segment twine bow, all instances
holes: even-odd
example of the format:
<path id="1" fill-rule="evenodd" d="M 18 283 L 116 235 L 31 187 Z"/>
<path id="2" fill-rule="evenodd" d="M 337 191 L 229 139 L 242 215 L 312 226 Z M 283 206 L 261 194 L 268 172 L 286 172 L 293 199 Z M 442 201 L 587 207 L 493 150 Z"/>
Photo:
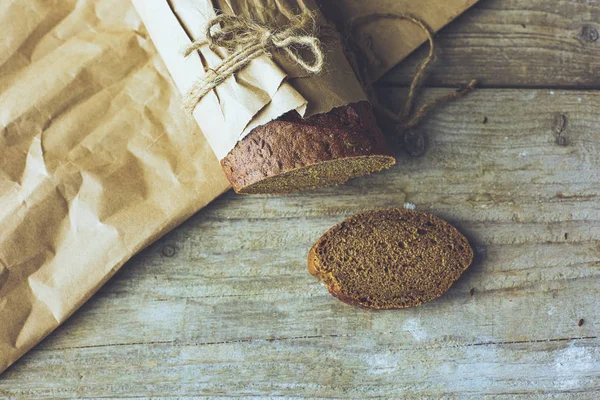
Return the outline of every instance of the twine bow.
<path id="1" fill-rule="evenodd" d="M 185 97 L 183 103 L 183 108 L 191 114 L 200 100 L 211 91 L 232 75 L 246 66 L 253 60 L 263 55 L 270 56 L 271 50 L 280 49 L 285 51 L 288 57 L 309 73 L 317 74 L 323 70 L 325 59 L 317 33 L 317 26 L 313 13 L 306 12 L 291 19 L 286 28 L 273 28 L 241 17 L 230 15 L 220 15 L 211 20 L 206 29 L 206 39 L 194 41 L 184 52 L 186 57 L 203 46 L 207 45 L 214 51 L 221 47 L 231 52 L 216 69 L 208 69 L 205 76 L 194 84 Z M 305 48 L 312 56 L 312 60 L 308 60 L 296 51 L 300 48 Z"/>

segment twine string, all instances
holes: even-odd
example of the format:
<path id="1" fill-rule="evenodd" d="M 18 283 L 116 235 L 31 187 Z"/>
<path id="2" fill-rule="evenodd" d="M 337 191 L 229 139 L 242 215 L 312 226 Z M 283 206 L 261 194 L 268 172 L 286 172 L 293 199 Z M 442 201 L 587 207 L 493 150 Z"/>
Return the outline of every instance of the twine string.
<path id="1" fill-rule="evenodd" d="M 200 100 L 229 77 L 246 66 L 253 60 L 263 55 L 271 56 L 271 51 L 278 49 L 283 50 L 288 57 L 309 73 L 321 73 L 324 67 L 325 59 L 314 15 L 308 11 L 291 18 L 288 28 L 274 28 L 234 15 L 219 15 L 210 21 L 205 32 L 206 39 L 194 41 L 184 52 L 186 57 L 206 45 L 214 51 L 224 47 L 230 54 L 216 68 L 207 70 L 205 76 L 196 82 L 184 97 L 183 108 L 191 114 Z M 473 80 L 466 86 L 423 105 L 414 112 L 415 104 L 428 71 L 436 59 L 436 47 L 433 31 L 421 20 L 411 15 L 399 13 L 375 13 L 356 18 L 349 22 L 346 37 L 350 40 L 355 40 L 358 29 L 374 22 L 384 19 L 406 20 L 418 26 L 426 35 L 429 46 L 429 54 L 419 65 L 410 86 L 406 102 L 400 113 L 396 114 L 380 103 L 366 77 L 366 71 L 361 71 L 355 55 L 349 54 L 358 76 L 376 110 L 396 123 L 399 131 L 403 132 L 418 125 L 431 111 L 451 101 L 467 95 L 475 89 L 477 81 Z M 371 63 L 379 63 L 369 44 L 369 38 L 363 37 L 362 43 L 353 43 L 356 50 L 362 51 Z M 312 56 L 308 60 L 297 51 L 303 48 Z"/>
<path id="2" fill-rule="evenodd" d="M 207 70 L 205 76 L 194 84 L 185 96 L 183 102 L 183 108 L 191 114 L 200 100 L 229 77 L 246 66 L 253 60 L 263 55 L 271 55 L 271 51 L 278 49 L 284 50 L 288 57 L 309 73 L 316 74 L 322 72 L 325 64 L 325 58 L 317 32 L 317 26 L 313 13 L 306 12 L 296 16 L 290 20 L 287 28 L 281 29 L 270 27 L 241 17 L 230 15 L 220 15 L 211 20 L 206 29 L 206 39 L 194 41 L 185 49 L 184 56 L 188 56 L 207 44 L 211 50 L 215 51 L 219 48 L 224 48 L 231 53 L 216 68 Z M 311 59 L 306 59 L 298 50 L 305 49 L 311 55 Z"/>
<path id="3" fill-rule="evenodd" d="M 371 85 L 367 81 L 366 75 L 357 68 L 359 76 L 376 110 L 398 124 L 398 131 L 403 132 L 418 125 L 431 111 L 451 101 L 464 96 L 473 91 L 477 85 L 477 81 L 473 80 L 466 86 L 425 104 L 413 113 L 417 97 L 421 89 L 427 73 L 432 64 L 436 61 L 436 46 L 433 31 L 421 20 L 409 14 L 395 13 L 374 13 L 353 19 L 348 25 L 347 36 L 350 40 L 356 40 L 356 32 L 359 28 L 382 19 L 406 20 L 416 25 L 426 34 L 429 45 L 429 52 L 427 56 L 419 65 L 410 86 L 409 93 L 405 104 L 399 115 L 380 104 Z M 354 43 L 354 47 L 361 51 L 369 58 L 373 57 L 372 51 L 365 51 L 371 49 L 363 36 L 362 43 Z M 354 63 L 358 68 L 358 62 L 354 59 Z"/>

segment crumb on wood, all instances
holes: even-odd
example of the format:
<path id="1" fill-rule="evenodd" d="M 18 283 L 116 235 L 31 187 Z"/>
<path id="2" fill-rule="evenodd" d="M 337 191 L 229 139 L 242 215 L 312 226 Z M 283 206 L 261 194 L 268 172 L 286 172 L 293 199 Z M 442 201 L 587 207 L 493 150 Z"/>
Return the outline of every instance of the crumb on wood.
<path id="1" fill-rule="evenodd" d="M 414 210 L 416 210 L 416 205 L 412 203 L 405 203 L 404 206 L 405 209 Z"/>

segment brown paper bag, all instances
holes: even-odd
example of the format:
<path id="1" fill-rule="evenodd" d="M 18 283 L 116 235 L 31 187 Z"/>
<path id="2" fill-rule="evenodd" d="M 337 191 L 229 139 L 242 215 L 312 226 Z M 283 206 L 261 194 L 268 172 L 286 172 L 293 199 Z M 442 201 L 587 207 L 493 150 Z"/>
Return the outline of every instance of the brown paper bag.
<path id="1" fill-rule="evenodd" d="M 217 160 L 199 129 L 182 115 L 175 87 L 131 4 L 124 0 L 3 0 L 0 4 L 0 24 L 3 28 L 3 38 L 0 42 L 0 372 L 6 368 L 64 321 L 89 298 L 134 254 L 171 229 L 229 188 Z M 419 2 L 404 0 L 322 0 L 341 24 L 353 15 L 378 11 L 410 11 L 426 20 L 436 30 L 477 0 L 426 0 Z M 412 26 L 402 24 L 395 28 L 371 27 L 375 50 L 383 62 L 370 76 L 377 77 L 417 47 L 425 39 Z"/>
<path id="2" fill-rule="evenodd" d="M 360 16 L 376 13 L 400 13 L 412 15 L 425 22 L 434 32 L 438 31 L 480 0 L 333 0 L 319 0 L 322 10 L 329 19 L 335 22 L 340 31 L 344 31 L 349 21 Z M 372 51 L 379 61 L 369 65 L 369 76 L 367 80 L 371 83 L 375 81 L 404 59 L 417 48 L 427 40 L 426 34 L 417 26 L 407 21 L 387 20 L 382 20 L 364 27 L 364 33 L 372 39 Z"/>
<path id="3" fill-rule="evenodd" d="M 273 51 L 274 60 L 265 54 L 254 60 L 246 67 L 224 81 L 199 101 L 192 114 L 219 160 L 225 158 L 237 144 L 255 128 L 264 125 L 290 111 L 296 111 L 303 117 L 326 113 L 335 108 L 366 100 L 366 96 L 345 55 L 339 39 L 330 35 L 322 39 L 326 49 L 327 65 L 320 74 L 312 74 L 303 70 L 289 60 L 283 52 Z M 242 1 L 220 0 L 132 0 L 153 42 L 182 95 L 186 94 L 195 82 L 202 78 L 208 68 L 216 69 L 223 61 L 224 49 L 212 49 L 206 45 L 184 58 L 182 50 L 191 44 L 191 39 L 205 39 L 207 24 L 217 16 L 214 6 L 224 14 L 238 16 L 270 26 L 283 26 L 301 11 L 313 12 L 317 26 L 324 26 L 326 22 L 314 0 L 264 0 Z"/>

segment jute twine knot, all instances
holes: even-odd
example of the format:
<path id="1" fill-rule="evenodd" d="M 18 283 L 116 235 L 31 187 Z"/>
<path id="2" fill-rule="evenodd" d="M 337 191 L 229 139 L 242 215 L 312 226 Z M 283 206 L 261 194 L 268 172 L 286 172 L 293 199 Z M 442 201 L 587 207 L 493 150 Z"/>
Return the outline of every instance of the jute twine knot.
<path id="1" fill-rule="evenodd" d="M 184 98 L 182 107 L 191 114 L 200 100 L 211 91 L 232 75 L 246 66 L 253 60 L 263 55 L 271 56 L 271 51 L 278 49 L 285 51 L 288 57 L 309 73 L 318 74 L 324 69 L 325 59 L 318 35 L 318 30 L 314 15 L 310 12 L 305 12 L 292 18 L 286 28 L 276 28 L 261 24 L 238 16 L 228 15 L 220 15 L 211 20 L 206 29 L 206 39 L 194 41 L 184 52 L 186 57 L 203 46 L 208 45 L 211 50 L 215 51 L 219 48 L 224 48 L 230 53 L 216 69 L 208 69 L 205 76 L 194 84 Z M 303 48 L 310 53 L 311 59 L 307 59 L 297 51 Z"/>
<path id="2" fill-rule="evenodd" d="M 376 111 L 393 121 L 397 124 L 396 129 L 400 134 L 418 125 L 429 112 L 442 105 L 466 95 L 474 90 L 478 82 L 473 79 L 468 85 L 423 105 L 413 114 L 416 100 L 425 79 L 427 71 L 436 60 L 436 49 L 433 31 L 421 20 L 409 14 L 393 13 L 374 13 L 353 19 L 347 26 L 346 36 L 349 40 L 353 40 L 352 47 L 365 55 L 370 63 L 379 63 L 370 47 L 370 38 L 356 34 L 357 29 L 364 26 L 382 19 L 403 20 L 408 21 L 416 25 L 426 34 L 429 45 L 429 53 L 423 62 L 417 67 L 417 71 L 411 83 L 407 100 L 399 115 L 380 104 L 372 85 L 368 84 L 366 71 L 361 70 L 356 59 L 351 60 L 355 66 L 358 75 Z"/>

